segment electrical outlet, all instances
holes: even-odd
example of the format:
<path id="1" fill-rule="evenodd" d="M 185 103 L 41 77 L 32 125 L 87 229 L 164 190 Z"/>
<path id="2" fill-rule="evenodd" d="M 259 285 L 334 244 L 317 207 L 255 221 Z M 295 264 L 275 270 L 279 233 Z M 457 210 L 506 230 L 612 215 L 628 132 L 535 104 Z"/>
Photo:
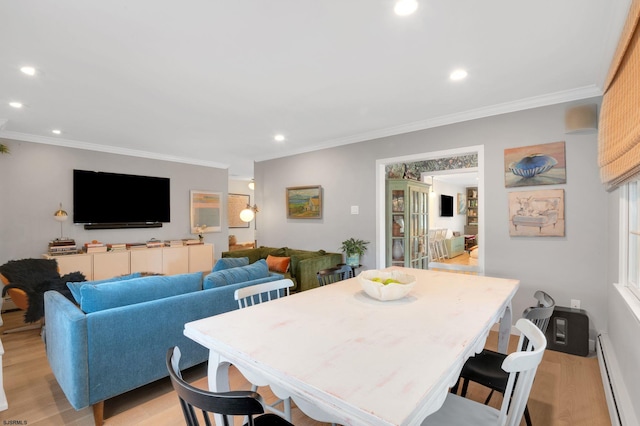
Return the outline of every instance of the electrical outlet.
<path id="1" fill-rule="evenodd" d="M 571 308 L 574 309 L 580 309 L 581 301 L 576 299 L 571 299 Z"/>

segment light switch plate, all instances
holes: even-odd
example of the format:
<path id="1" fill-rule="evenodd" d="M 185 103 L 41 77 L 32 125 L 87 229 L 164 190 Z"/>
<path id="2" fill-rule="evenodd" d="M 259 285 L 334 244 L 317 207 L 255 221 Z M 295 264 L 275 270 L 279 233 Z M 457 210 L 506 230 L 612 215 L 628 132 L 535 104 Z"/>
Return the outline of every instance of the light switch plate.
<path id="1" fill-rule="evenodd" d="M 359 214 L 359 206 L 351 206 L 351 213 L 352 215 L 356 215 Z"/>

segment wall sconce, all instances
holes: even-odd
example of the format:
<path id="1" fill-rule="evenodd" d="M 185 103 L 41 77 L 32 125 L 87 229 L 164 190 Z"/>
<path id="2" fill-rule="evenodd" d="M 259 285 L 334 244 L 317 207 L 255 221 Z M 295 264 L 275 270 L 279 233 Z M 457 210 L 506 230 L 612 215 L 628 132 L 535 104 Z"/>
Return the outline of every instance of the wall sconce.
<path id="1" fill-rule="evenodd" d="M 589 104 L 587 105 L 581 105 L 567 108 L 565 112 L 565 134 L 587 134 L 595 132 L 597 129 L 597 104 Z"/>
<path id="2" fill-rule="evenodd" d="M 57 240 L 64 240 L 63 233 L 63 222 L 65 222 L 68 218 L 68 213 L 64 210 L 62 208 L 62 203 L 60 203 L 59 208 L 58 210 L 54 212 L 54 219 L 59 222 L 60 222 L 61 234 L 59 239 Z"/>
<path id="3" fill-rule="evenodd" d="M 248 185 L 249 189 L 254 190 L 255 190 L 255 181 L 253 178 L 249 183 Z"/>

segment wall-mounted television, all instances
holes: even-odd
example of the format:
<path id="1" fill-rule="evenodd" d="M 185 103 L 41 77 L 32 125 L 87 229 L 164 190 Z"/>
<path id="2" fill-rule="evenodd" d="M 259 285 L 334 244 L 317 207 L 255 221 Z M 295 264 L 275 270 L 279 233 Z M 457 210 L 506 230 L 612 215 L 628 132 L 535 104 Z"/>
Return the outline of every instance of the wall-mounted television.
<path id="1" fill-rule="evenodd" d="M 163 223 L 170 222 L 170 179 L 168 178 L 101 172 L 81 170 L 73 170 L 73 223 L 85 224 L 85 229 L 138 228 L 145 227 L 161 227 Z"/>
<path id="2" fill-rule="evenodd" d="M 453 201 L 453 196 L 452 196 L 441 194 L 440 199 L 440 216 L 443 217 L 453 217 L 453 205 L 454 205 Z"/>

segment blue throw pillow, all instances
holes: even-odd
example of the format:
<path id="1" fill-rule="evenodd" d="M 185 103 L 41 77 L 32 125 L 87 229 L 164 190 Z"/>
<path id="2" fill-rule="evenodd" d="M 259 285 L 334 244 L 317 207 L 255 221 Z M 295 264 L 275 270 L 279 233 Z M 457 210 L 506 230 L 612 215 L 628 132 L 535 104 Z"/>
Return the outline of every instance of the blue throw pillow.
<path id="1" fill-rule="evenodd" d="M 125 281 L 118 281 L 97 285 L 87 284 L 81 287 L 81 310 L 88 313 L 160 299 L 201 290 L 202 272 L 165 276 L 160 275 L 137 278 Z"/>
<path id="2" fill-rule="evenodd" d="M 261 259 L 250 265 L 212 272 L 206 276 L 203 282 L 203 289 L 210 289 L 253 280 L 268 277 L 269 273 L 266 261 L 267 260 Z"/>
<path id="3" fill-rule="evenodd" d="M 82 303 L 81 302 L 81 287 L 88 284 L 93 285 L 99 285 L 112 282 L 127 280 L 141 277 L 141 272 L 137 272 L 127 275 L 119 276 L 107 279 L 101 280 L 92 281 L 76 282 L 67 282 L 67 286 L 71 292 L 71 293 L 78 304 Z"/>
<path id="4" fill-rule="evenodd" d="M 235 258 L 229 257 L 231 258 L 222 258 L 217 261 L 212 271 L 213 272 L 232 268 L 236 267 L 240 267 L 249 265 L 249 257 L 243 257 Z"/>

